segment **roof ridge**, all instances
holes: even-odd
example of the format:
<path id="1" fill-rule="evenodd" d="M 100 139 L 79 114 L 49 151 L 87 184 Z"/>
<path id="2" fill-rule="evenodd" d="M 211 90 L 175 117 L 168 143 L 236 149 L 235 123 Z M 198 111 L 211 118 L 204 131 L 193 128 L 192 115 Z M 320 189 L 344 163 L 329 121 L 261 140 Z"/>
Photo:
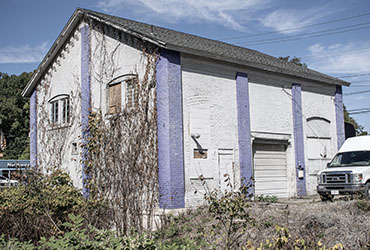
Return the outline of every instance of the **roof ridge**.
<path id="1" fill-rule="evenodd" d="M 259 51 L 196 35 L 170 29 L 159 26 L 133 20 L 77 7 L 73 14 L 34 73 L 30 81 L 22 93 L 23 96 L 30 96 L 49 64 L 51 63 L 68 36 L 69 33 L 73 31 L 82 18 L 92 18 L 105 23 L 130 34 L 160 47 L 179 51 L 179 52 L 191 54 L 248 67 L 278 74 L 281 74 L 293 77 L 330 84 L 350 86 L 349 82 L 339 79 L 306 67 L 295 64 L 264 53 Z"/>
<path id="2" fill-rule="evenodd" d="M 338 81 L 345 85 L 349 85 L 349 83 L 340 79 L 333 77 L 315 70 L 308 67 L 298 65 L 294 63 L 286 61 L 259 51 L 252 49 L 236 45 L 213 39 L 199 36 L 199 35 L 192 34 L 174 30 L 156 25 L 146 23 L 125 18 L 118 16 L 107 14 L 86 9 L 79 9 L 84 12 L 91 15 L 97 16 L 98 18 L 102 18 L 106 19 L 106 21 L 115 23 L 117 25 L 123 25 L 113 19 L 123 20 L 121 21 L 130 22 L 137 25 L 150 27 L 161 30 L 164 32 L 172 32 L 179 35 L 189 36 L 195 39 L 201 40 L 205 42 L 207 41 L 213 43 L 223 46 L 235 48 L 237 50 L 242 50 L 249 53 L 254 54 L 260 57 L 263 57 L 267 60 L 272 60 L 281 65 L 286 67 L 292 71 L 299 71 L 308 74 L 313 73 L 323 78 L 329 79 L 333 81 Z M 156 34 L 141 33 L 143 35 L 151 39 L 156 40 L 159 38 L 154 36 Z M 168 44 L 168 41 L 162 41 L 166 44 Z M 131 28 L 126 26 L 126 30 Z M 140 33 L 136 30 L 133 31 Z M 279 73 L 284 73 L 283 71 Z"/>

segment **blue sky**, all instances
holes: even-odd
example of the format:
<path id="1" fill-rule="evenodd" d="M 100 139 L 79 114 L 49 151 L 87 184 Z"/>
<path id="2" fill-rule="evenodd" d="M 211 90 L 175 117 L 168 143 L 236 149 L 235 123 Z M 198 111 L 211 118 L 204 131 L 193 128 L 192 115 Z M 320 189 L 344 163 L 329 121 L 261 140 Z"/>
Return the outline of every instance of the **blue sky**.
<path id="1" fill-rule="evenodd" d="M 362 108 L 370 109 L 370 84 L 370 0 L 354 0 L 350 1 L 338 0 L 325 1 L 319 0 L 304 1 L 290 0 L 188 0 L 50 0 L 1 0 L 0 19 L 0 71 L 10 74 L 18 74 L 36 69 L 38 65 L 74 11 L 78 7 L 90 9 L 185 32 L 223 41 L 257 50 L 275 56 L 297 56 L 311 68 L 330 75 L 352 82 L 352 86 L 344 89 L 344 102 L 348 110 L 355 112 L 359 110 L 360 114 L 353 114 L 354 118 L 370 132 L 370 113 L 360 113 Z"/>

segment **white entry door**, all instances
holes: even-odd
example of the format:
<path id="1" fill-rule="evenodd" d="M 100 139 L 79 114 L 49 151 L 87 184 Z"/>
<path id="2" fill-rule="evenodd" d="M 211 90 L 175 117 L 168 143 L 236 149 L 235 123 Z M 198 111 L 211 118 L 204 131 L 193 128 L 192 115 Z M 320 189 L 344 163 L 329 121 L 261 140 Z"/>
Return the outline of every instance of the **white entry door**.
<path id="1" fill-rule="evenodd" d="M 281 144 L 253 144 L 254 158 L 254 169 L 255 191 L 255 195 L 273 195 L 279 197 L 288 197 L 287 186 L 287 171 L 285 145 Z"/>
<path id="2" fill-rule="evenodd" d="M 231 187 L 226 185 L 230 182 L 232 184 L 232 188 L 235 188 L 235 179 L 234 158 L 234 150 L 232 149 L 219 149 L 218 152 L 219 177 L 219 186 L 222 191 L 227 190 L 231 190 Z M 228 177 L 230 181 L 225 181 Z"/>

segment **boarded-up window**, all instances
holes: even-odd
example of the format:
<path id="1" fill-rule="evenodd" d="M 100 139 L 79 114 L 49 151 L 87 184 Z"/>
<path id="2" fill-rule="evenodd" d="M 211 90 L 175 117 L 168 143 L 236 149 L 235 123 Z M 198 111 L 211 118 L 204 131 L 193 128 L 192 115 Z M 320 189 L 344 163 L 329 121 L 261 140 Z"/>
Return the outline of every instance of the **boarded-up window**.
<path id="1" fill-rule="evenodd" d="M 109 113 L 116 113 L 120 112 L 121 108 L 121 83 L 116 83 L 118 84 L 110 85 L 109 88 Z"/>
<path id="2" fill-rule="evenodd" d="M 196 148 L 198 149 L 194 149 L 194 159 L 207 159 L 208 155 L 208 150 L 206 149 L 200 149 Z"/>

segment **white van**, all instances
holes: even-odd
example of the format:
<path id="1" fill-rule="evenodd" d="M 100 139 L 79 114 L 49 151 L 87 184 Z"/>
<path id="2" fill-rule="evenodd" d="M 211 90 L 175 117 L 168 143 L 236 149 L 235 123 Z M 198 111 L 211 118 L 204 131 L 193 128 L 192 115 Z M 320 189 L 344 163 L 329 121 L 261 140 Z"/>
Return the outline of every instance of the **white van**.
<path id="1" fill-rule="evenodd" d="M 317 176 L 317 183 L 318 181 L 317 192 L 319 193 L 322 200 L 331 200 L 335 195 L 352 194 L 361 194 L 368 199 L 370 199 L 370 135 L 366 136 L 363 136 L 348 138 L 344 143 L 338 152 L 328 164 L 326 169 L 319 172 Z"/>

